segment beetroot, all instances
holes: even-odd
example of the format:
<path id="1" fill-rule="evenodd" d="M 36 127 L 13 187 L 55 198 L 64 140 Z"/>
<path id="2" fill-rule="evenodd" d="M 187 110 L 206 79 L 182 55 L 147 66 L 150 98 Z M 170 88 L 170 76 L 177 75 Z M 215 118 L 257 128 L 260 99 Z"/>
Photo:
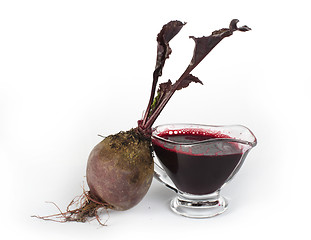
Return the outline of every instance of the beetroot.
<path id="1" fill-rule="evenodd" d="M 191 37 L 195 43 L 195 47 L 192 60 L 187 68 L 177 81 L 173 84 L 170 80 L 159 85 L 156 97 L 155 95 L 159 77 L 162 75 L 162 71 L 165 63 L 172 51 L 169 45 L 169 41 L 180 31 L 185 24 L 179 21 L 172 21 L 164 25 L 157 37 L 157 43 L 158 41 L 156 64 L 153 74 L 153 80 L 150 99 L 145 112 L 143 119 L 139 120 L 137 127 L 125 132 L 122 131 L 116 134 L 108 136 L 95 146 L 91 152 L 88 161 L 86 174 L 89 191 L 85 191 L 81 197 L 72 201 L 67 208 L 67 211 L 54 215 L 42 217 L 37 217 L 46 220 L 51 220 L 61 222 L 73 221 L 82 222 L 94 217 L 100 222 L 97 211 L 101 208 L 119 210 L 126 210 L 138 204 L 147 192 L 151 184 L 153 175 L 153 162 L 151 144 L 151 129 L 153 124 L 175 91 L 188 87 L 191 82 L 203 84 L 199 79 L 190 73 L 217 44 L 224 38 L 232 35 L 234 31 L 247 31 L 251 29 L 246 26 L 237 27 L 238 20 L 235 19 L 230 22 L 229 28 L 224 28 L 213 32 L 210 36 L 198 38 Z M 77 207 L 72 210 L 72 208 L 76 202 Z"/>
<path id="2" fill-rule="evenodd" d="M 140 202 L 147 192 L 151 184 L 153 175 L 153 162 L 150 147 L 150 141 L 137 132 L 137 131 L 133 129 L 126 132 L 121 132 L 115 135 L 112 135 L 106 138 L 95 147 L 90 154 L 87 166 L 87 182 L 91 193 L 93 194 L 103 201 L 107 202 L 110 206 L 116 210 L 126 210 L 134 206 Z"/>

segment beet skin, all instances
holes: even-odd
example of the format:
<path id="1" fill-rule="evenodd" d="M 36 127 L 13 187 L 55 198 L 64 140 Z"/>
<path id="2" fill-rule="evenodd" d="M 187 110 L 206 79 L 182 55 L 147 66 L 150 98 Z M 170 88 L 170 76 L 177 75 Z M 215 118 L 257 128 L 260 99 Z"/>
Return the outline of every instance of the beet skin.
<path id="1" fill-rule="evenodd" d="M 134 206 L 140 202 L 147 192 L 151 184 L 153 176 L 153 161 L 150 149 L 150 139 L 146 139 L 134 129 L 126 132 L 121 132 L 117 134 L 108 136 L 93 148 L 88 159 L 86 175 L 88 185 L 90 189 L 90 193 L 98 198 L 102 201 L 108 203 L 114 210 L 126 210 Z"/>

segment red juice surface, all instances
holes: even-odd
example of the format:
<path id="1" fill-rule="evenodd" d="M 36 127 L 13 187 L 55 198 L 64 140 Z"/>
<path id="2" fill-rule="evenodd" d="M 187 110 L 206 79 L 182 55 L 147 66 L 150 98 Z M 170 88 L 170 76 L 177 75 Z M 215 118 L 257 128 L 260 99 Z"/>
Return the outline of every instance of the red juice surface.
<path id="1" fill-rule="evenodd" d="M 192 194 L 207 194 L 212 193 L 219 189 L 225 182 L 238 164 L 242 156 L 242 152 L 234 142 L 220 141 L 214 141 L 206 143 L 192 145 L 172 144 L 153 139 L 153 147 L 155 152 L 163 167 L 178 189 L 184 192 Z M 189 143 L 198 142 L 211 139 L 230 138 L 226 135 L 218 133 L 212 133 L 196 129 L 184 129 L 180 130 L 170 130 L 162 132 L 157 136 L 179 143 Z"/>

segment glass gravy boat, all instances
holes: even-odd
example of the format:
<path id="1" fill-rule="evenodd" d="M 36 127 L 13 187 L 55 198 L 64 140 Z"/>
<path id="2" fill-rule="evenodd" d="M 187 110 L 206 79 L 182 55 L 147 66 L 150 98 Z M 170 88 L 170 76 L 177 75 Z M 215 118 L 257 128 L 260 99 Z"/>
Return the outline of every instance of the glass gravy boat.
<path id="1" fill-rule="evenodd" d="M 203 218 L 212 217 L 222 213 L 227 209 L 228 204 L 227 200 L 220 195 L 221 188 L 233 178 L 240 168 L 249 152 L 257 143 L 256 137 L 249 129 L 241 125 L 223 126 L 218 126 L 191 124 L 169 124 L 155 127 L 152 132 L 152 141 L 154 161 L 155 162 L 154 177 L 169 188 L 173 190 L 177 193 L 176 197 L 171 200 L 170 207 L 174 212 L 183 216 L 195 218 Z"/>

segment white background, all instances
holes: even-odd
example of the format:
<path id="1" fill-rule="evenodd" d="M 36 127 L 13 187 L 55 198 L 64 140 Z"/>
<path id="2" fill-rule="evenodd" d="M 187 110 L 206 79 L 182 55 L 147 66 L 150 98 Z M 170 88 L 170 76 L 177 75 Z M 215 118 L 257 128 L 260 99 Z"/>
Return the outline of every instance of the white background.
<path id="1" fill-rule="evenodd" d="M 311 43 L 309 8 L 308 1 L 299 0 L 293 1 L 241 1 L 167 1 L 74 1 L 64 0 L 42 1 L 11 1 L 0 1 L 0 102 L 1 216 L 0 221 L 1 235 L 7 235 L 6 239 L 30 238 L 35 239 L 157 239 L 163 238 L 194 239 L 228 238 L 253 239 L 292 237 L 299 239 L 310 239 L 310 134 L 310 69 Z M 197 36 L 208 35 L 214 30 L 227 26 L 232 18 L 238 18 L 241 25 L 247 24 L 253 30 L 245 33 L 236 32 L 229 38 L 223 40 L 197 68 L 193 73 L 203 81 L 204 85 L 194 84 L 175 94 L 154 125 L 176 122 L 186 122 L 210 124 L 242 124 L 254 131 L 259 143 L 252 151 L 235 179 L 223 189 L 222 194 L 230 200 L 228 212 L 215 218 L 200 220 L 186 218 L 173 214 L 169 209 L 168 204 L 174 193 L 154 181 L 147 195 L 139 205 L 125 212 L 111 212 L 107 227 L 99 227 L 96 221 L 84 224 L 47 222 L 29 217 L 34 214 L 43 215 L 57 213 L 56 208 L 44 201 L 54 201 L 63 210 L 74 196 L 81 194 L 85 179 L 85 169 L 89 152 L 101 139 L 97 134 L 107 135 L 136 126 L 136 121 L 141 118 L 149 98 L 156 51 L 156 36 L 164 23 L 177 19 L 188 23 L 171 42 L 173 52 L 164 69 L 163 81 L 176 80 L 190 61 L 194 44 L 189 35 Z M 103 222 L 108 217 L 104 212 L 102 216 Z"/>

